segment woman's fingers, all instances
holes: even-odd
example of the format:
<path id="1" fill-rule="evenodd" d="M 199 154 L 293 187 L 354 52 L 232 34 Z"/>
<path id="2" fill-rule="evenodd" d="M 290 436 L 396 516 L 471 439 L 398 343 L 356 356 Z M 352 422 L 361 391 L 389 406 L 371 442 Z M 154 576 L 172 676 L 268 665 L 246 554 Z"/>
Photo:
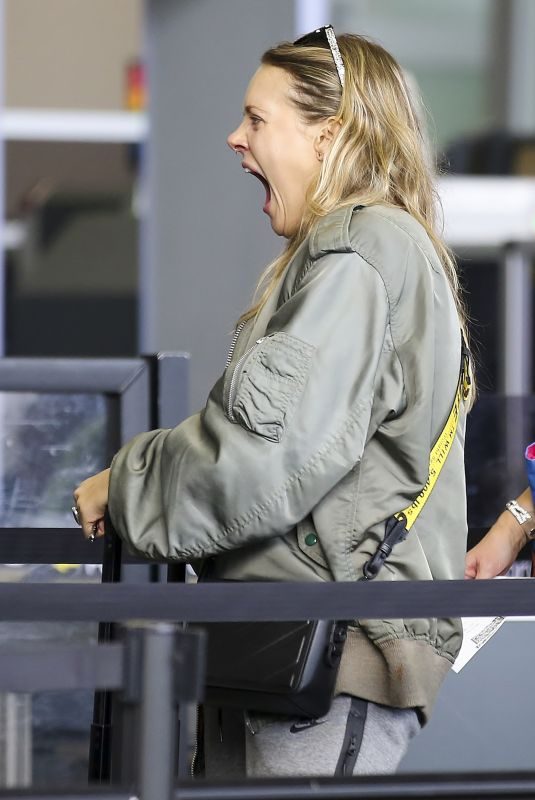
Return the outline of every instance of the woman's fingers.
<path id="1" fill-rule="evenodd" d="M 76 489 L 73 495 L 74 499 L 73 515 L 81 527 L 84 537 L 91 541 L 100 536 L 104 535 L 104 516 L 108 498 L 109 470 L 104 470 L 82 482 Z"/>
<path id="2" fill-rule="evenodd" d="M 104 517 L 97 519 L 86 518 L 82 509 L 78 505 L 73 507 L 73 514 L 77 522 L 80 526 L 83 534 L 85 538 L 91 541 L 98 537 L 103 536 L 105 532 L 104 523 Z"/>
<path id="3" fill-rule="evenodd" d="M 98 537 L 104 535 L 104 530 L 103 519 L 89 522 L 83 526 L 83 532 L 86 539 L 92 541 Z"/>

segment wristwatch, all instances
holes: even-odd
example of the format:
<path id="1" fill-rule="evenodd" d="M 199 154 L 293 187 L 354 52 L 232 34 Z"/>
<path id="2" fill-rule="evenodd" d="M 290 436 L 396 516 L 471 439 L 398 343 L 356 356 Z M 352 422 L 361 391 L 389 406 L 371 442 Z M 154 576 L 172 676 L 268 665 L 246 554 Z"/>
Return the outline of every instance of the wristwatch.
<path id="1" fill-rule="evenodd" d="M 506 503 L 506 508 L 515 518 L 521 526 L 529 542 L 535 539 L 535 516 L 518 504 L 517 500 L 512 500 Z"/>

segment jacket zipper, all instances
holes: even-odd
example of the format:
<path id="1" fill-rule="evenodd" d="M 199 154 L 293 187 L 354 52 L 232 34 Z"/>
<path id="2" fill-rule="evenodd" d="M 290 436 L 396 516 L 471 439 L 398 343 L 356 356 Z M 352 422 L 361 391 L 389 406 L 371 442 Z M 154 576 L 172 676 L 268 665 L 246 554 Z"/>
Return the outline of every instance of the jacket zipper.
<path id="1" fill-rule="evenodd" d="M 228 417 L 231 421 L 235 421 L 235 417 L 232 411 L 232 407 L 234 390 L 242 368 L 243 364 L 254 349 L 268 337 L 261 337 L 240 357 L 234 369 L 229 389 L 227 408 L 227 413 Z"/>
<path id="2" fill-rule="evenodd" d="M 356 736 L 351 736 L 342 767 L 342 776 L 346 776 L 349 774 L 348 770 L 352 762 L 356 752 L 357 746 Z M 352 769 L 355 767 L 353 762 Z"/>
<path id="3" fill-rule="evenodd" d="M 225 370 L 228 368 L 232 360 L 237 341 L 242 330 L 246 323 L 247 322 L 243 321 L 236 327 L 226 361 Z"/>
<path id="4" fill-rule="evenodd" d="M 191 760 L 190 767 L 190 774 L 191 778 L 195 778 L 195 773 L 196 763 L 198 755 L 199 749 L 199 735 L 201 707 L 198 704 L 196 711 L 196 720 L 195 739 L 194 748 Z"/>

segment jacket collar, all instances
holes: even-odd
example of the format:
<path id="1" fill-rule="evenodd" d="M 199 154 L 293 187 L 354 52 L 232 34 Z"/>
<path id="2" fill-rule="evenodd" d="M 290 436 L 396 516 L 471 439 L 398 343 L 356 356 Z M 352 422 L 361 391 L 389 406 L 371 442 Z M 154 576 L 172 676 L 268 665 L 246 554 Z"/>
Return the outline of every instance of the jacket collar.
<path id="1" fill-rule="evenodd" d="M 362 207 L 352 205 L 339 208 L 319 220 L 309 239 L 309 249 L 310 257 L 314 260 L 328 252 L 351 252 L 353 249 L 351 244 L 349 228 L 354 210 Z"/>
<path id="2" fill-rule="evenodd" d="M 359 205 L 340 207 L 319 220 L 308 238 L 301 245 L 288 266 L 281 280 L 281 290 L 273 293 L 277 298 L 277 304 L 279 305 L 291 297 L 297 285 L 312 262 L 329 252 L 353 252 L 353 248 L 350 238 L 350 224 L 355 210 L 364 207 Z M 267 316 L 270 309 L 266 309 Z"/>

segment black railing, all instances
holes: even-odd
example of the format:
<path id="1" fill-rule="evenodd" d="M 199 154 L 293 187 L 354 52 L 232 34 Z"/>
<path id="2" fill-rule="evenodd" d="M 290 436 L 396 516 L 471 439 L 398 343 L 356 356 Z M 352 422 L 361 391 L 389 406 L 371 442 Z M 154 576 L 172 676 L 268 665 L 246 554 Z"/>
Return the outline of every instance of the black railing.
<path id="1" fill-rule="evenodd" d="M 159 622 L 153 633 L 152 653 L 139 660 L 139 630 L 123 644 L 102 645 L 52 651 L 38 661 L 33 654 L 5 653 L 0 659 L 0 691 L 57 688 L 59 672 L 64 685 L 71 689 L 78 682 L 85 687 L 109 687 L 122 690 L 122 704 L 141 701 L 143 708 L 134 738 L 131 724 L 122 748 L 131 760 L 134 750 L 124 743 L 136 741 L 139 755 L 135 794 L 143 800 L 224 800 L 350 798 L 498 798 L 535 797 L 535 773 L 372 777 L 368 778 L 258 781 L 228 785 L 200 781 L 172 786 L 176 748 L 176 710 L 178 703 L 200 699 L 199 640 L 193 645 L 188 633 L 177 632 L 175 627 Z M 8 621 L 51 620 L 171 620 L 184 622 L 366 617 L 371 618 L 502 615 L 513 616 L 533 615 L 535 598 L 531 581 L 504 580 L 500 581 L 434 581 L 426 582 L 322 584 L 257 583 L 184 585 L 147 584 L 143 585 L 0 584 L 0 614 Z M 104 789 L 97 791 L 42 793 L 26 789 L 0 791 L 0 799 L 12 797 L 44 798 L 132 798 L 132 791 Z"/>
<path id="2" fill-rule="evenodd" d="M 504 579 L 499 581 L 448 581 L 324 583 L 273 583 L 133 584 L 0 584 L 0 616 L 6 621 L 93 621 L 98 620 L 123 621 L 132 619 L 195 622 L 214 622 L 321 619 L 376 618 L 380 619 L 476 616 L 535 616 L 535 593 L 532 582 L 513 579 Z"/>

